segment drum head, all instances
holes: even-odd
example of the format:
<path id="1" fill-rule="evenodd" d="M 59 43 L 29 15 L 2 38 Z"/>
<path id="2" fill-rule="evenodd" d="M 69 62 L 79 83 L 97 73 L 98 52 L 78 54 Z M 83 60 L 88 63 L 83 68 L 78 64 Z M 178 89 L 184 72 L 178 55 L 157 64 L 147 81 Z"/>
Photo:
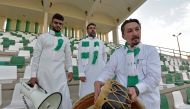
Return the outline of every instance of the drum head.
<path id="1" fill-rule="evenodd" d="M 144 105 L 138 100 L 135 102 L 130 102 L 129 96 L 126 91 L 127 89 L 117 82 L 110 80 L 112 81 L 107 81 L 103 87 L 101 88 L 101 92 L 94 106 L 94 93 L 89 94 L 82 98 L 76 102 L 74 104 L 72 108 L 73 109 L 145 109 Z"/>
<path id="2" fill-rule="evenodd" d="M 76 102 L 74 104 L 72 108 L 73 109 L 93 109 L 94 101 L 94 93 L 90 93 L 92 94 L 89 94 L 82 98 Z"/>
<path id="3" fill-rule="evenodd" d="M 107 81 L 106 81 L 104 86 L 101 89 L 101 91 L 94 106 L 94 109 L 145 109 L 144 105 L 137 99 L 137 101 L 133 102 L 131 99 L 130 95 L 128 93 L 127 88 L 126 88 L 116 81 L 114 80 L 109 80 Z"/>

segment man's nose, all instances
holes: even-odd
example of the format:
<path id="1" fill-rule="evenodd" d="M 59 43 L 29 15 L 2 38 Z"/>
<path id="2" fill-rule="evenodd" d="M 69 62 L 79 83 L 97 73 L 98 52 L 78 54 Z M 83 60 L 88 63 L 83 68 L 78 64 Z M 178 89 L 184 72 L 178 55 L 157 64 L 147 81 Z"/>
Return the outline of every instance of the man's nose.
<path id="1" fill-rule="evenodd" d="M 138 32 L 134 30 L 133 33 L 133 35 L 137 35 L 138 33 Z"/>

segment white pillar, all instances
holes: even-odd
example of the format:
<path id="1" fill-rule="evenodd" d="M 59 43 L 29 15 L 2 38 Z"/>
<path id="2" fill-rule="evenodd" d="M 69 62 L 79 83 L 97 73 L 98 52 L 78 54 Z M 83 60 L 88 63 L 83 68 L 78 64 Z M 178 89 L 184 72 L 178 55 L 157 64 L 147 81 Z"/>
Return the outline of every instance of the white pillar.
<path id="1" fill-rule="evenodd" d="M 119 40 L 118 35 L 118 27 L 117 25 L 113 31 L 113 43 L 115 44 L 119 44 L 119 42 L 118 38 Z"/>
<path id="2" fill-rule="evenodd" d="M 30 26 L 29 31 L 30 32 L 34 33 L 35 31 L 35 23 L 34 22 L 30 22 Z"/>
<path id="3" fill-rule="evenodd" d="M 0 30 L 1 30 L 5 31 L 2 29 L 4 29 L 4 25 L 6 20 L 6 17 L 0 17 Z"/>
<path id="4" fill-rule="evenodd" d="M 48 12 L 44 12 L 44 19 L 43 32 L 48 32 Z"/>

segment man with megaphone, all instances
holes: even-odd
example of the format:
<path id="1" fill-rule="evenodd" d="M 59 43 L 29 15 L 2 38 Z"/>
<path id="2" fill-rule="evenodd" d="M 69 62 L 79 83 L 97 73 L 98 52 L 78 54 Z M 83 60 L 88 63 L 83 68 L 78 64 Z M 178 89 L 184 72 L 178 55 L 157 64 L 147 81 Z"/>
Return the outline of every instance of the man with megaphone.
<path id="1" fill-rule="evenodd" d="M 64 36 L 61 32 L 62 27 L 63 29 L 63 24 L 64 18 L 62 15 L 58 14 L 54 14 L 52 18 L 50 31 L 47 33 L 42 34 L 38 37 L 34 50 L 32 64 L 31 68 L 32 74 L 31 78 L 29 81 L 32 85 L 36 84 L 36 83 L 40 85 L 43 89 L 47 91 L 47 93 L 60 92 L 62 95 L 62 101 L 61 105 L 59 109 L 71 109 L 72 104 L 71 102 L 69 90 L 67 82 L 66 71 L 68 71 L 67 76 L 68 74 L 68 80 L 71 81 L 73 77 L 72 70 L 72 63 L 71 52 L 70 43 L 69 39 Z"/>

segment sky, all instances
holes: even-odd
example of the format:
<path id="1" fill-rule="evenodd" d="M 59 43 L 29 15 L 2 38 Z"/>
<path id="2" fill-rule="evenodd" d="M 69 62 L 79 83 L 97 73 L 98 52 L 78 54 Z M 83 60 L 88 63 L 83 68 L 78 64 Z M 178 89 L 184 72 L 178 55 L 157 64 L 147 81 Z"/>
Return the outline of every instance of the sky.
<path id="1" fill-rule="evenodd" d="M 141 28 L 142 26 L 141 33 L 141 42 L 145 44 L 162 47 L 174 49 L 178 50 L 177 38 L 172 36 L 175 35 L 179 35 L 177 34 L 182 33 L 178 38 L 181 51 L 185 51 L 190 52 L 190 0 L 148 0 L 143 4 L 131 15 L 127 18 L 137 18 L 141 23 Z M 124 42 L 121 36 L 121 33 L 119 28 L 119 39 L 121 43 Z"/>

